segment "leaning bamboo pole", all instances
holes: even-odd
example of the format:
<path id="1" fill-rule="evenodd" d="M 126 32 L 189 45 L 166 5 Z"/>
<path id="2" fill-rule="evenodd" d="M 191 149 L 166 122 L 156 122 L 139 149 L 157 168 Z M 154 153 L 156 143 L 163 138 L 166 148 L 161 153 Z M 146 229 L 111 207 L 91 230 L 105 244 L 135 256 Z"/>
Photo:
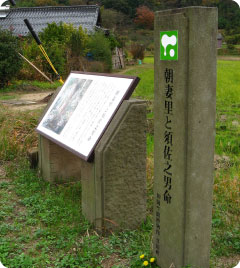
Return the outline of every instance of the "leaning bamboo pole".
<path id="1" fill-rule="evenodd" d="M 41 71 L 31 62 L 21 54 L 19 52 L 18 54 L 27 62 L 36 70 L 46 79 L 51 83 L 53 83 L 53 81 L 49 78 Z"/>

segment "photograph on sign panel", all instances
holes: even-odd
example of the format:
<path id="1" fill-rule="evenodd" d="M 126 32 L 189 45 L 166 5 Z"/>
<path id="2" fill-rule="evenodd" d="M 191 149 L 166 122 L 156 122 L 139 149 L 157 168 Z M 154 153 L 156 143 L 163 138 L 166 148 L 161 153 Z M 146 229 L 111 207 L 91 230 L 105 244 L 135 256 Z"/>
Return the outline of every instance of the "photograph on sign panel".
<path id="1" fill-rule="evenodd" d="M 91 84 L 93 80 L 74 78 L 70 78 L 65 86 L 64 90 L 60 96 L 58 98 L 55 104 L 48 115 L 48 117 L 44 120 L 43 125 L 46 128 L 54 132 L 59 135 L 60 135 L 62 131 L 72 115 L 78 105 L 78 104 Z"/>

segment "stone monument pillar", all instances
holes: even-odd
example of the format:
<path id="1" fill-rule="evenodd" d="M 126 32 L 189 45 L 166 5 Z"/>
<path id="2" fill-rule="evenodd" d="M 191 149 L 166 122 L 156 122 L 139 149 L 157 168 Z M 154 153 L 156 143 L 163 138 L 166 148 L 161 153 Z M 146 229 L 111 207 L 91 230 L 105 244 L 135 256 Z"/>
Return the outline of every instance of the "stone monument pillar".
<path id="1" fill-rule="evenodd" d="M 213 169 L 215 129 L 216 75 L 217 21 L 217 8 L 191 7 L 187 8 L 157 12 L 155 16 L 155 87 L 154 112 L 155 136 L 154 175 L 155 179 L 154 186 L 154 216 L 153 251 L 161 268 L 169 268 L 170 266 L 178 268 L 189 265 L 194 268 L 209 268 L 210 243 L 212 207 Z"/>

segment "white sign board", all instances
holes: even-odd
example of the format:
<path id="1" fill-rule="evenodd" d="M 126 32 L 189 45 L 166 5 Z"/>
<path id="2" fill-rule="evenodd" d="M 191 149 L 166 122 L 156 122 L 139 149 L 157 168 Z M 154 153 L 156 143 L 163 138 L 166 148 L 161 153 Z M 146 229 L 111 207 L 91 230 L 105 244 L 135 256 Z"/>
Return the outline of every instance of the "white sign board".
<path id="1" fill-rule="evenodd" d="M 124 100 L 129 98 L 137 84 L 139 79 L 135 77 L 102 75 L 97 74 L 72 72 L 69 76 L 62 88 L 44 116 L 36 130 L 41 134 L 84 159 L 88 160 L 92 153 L 97 143 L 103 134 L 108 125 L 121 104 Z"/>

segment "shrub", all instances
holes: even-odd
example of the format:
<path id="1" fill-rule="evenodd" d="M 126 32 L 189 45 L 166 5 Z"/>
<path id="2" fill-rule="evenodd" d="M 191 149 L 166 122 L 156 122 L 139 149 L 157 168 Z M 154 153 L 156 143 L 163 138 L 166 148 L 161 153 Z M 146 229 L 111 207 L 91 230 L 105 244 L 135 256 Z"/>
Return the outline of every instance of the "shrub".
<path id="1" fill-rule="evenodd" d="M 218 54 L 218 55 L 222 56 L 220 55 L 230 55 L 239 56 L 240 54 L 240 49 L 235 47 L 232 49 L 224 48 L 219 49 L 217 50 Z M 231 44 L 230 47 L 231 48 Z"/>
<path id="2" fill-rule="evenodd" d="M 112 56 L 110 44 L 109 40 L 105 37 L 103 33 L 99 32 L 97 32 L 91 36 L 89 41 L 88 46 L 89 50 L 93 56 L 94 61 L 98 61 L 103 62 L 105 67 L 104 70 L 104 71 L 108 71 L 108 72 L 112 70 Z"/>
<path id="3" fill-rule="evenodd" d="M 38 46 L 33 39 L 34 38 L 28 38 L 21 42 L 22 49 L 23 51 L 23 55 L 42 71 L 43 71 L 44 59 L 38 47 Z M 18 76 L 19 79 L 24 80 L 41 80 L 43 79 L 41 75 L 30 66 L 27 62 L 23 61 L 23 64 Z"/>
<path id="4" fill-rule="evenodd" d="M 92 61 L 94 62 L 89 62 L 88 69 L 89 72 L 93 72 L 102 73 L 105 71 L 105 67 L 103 63 L 98 61 Z"/>
<path id="5" fill-rule="evenodd" d="M 36 0 L 35 5 L 38 6 L 57 6 L 58 3 L 56 1 L 52 0 Z"/>
<path id="6" fill-rule="evenodd" d="M 69 71 L 74 70 L 84 70 L 84 62 L 83 56 L 85 56 L 87 51 L 87 47 L 89 36 L 88 38 L 87 32 L 83 30 L 81 26 L 77 29 L 72 26 L 74 25 L 63 24 L 57 25 L 56 23 L 52 23 L 45 29 L 41 35 L 41 37 L 45 45 L 49 52 L 49 56 L 58 72 L 65 76 L 67 75 Z M 55 49 L 54 47 L 52 44 L 55 44 Z"/>
<path id="7" fill-rule="evenodd" d="M 137 60 L 138 59 L 142 60 L 144 59 L 144 55 L 145 47 L 143 45 L 136 43 L 132 43 L 130 48 L 130 52 L 132 55 L 133 59 Z"/>
<path id="8" fill-rule="evenodd" d="M 20 69 L 22 65 L 22 61 L 18 54 L 20 51 L 18 39 L 12 35 L 11 31 L 0 30 L 0 87 L 4 87 L 8 81 L 9 81 L 16 76 Z"/>
<path id="9" fill-rule="evenodd" d="M 240 34 L 236 34 L 236 35 L 227 36 L 226 39 L 226 43 L 228 44 L 237 45 L 235 44 L 240 44 Z"/>
<path id="10" fill-rule="evenodd" d="M 153 55 L 154 54 L 154 50 L 155 48 L 154 43 L 150 43 L 152 44 L 149 44 L 147 48 L 145 49 Z"/>
<path id="11" fill-rule="evenodd" d="M 234 45 L 229 43 L 228 45 L 227 43 L 227 48 L 231 50 L 233 50 L 235 48 Z"/>
<path id="12" fill-rule="evenodd" d="M 45 48 L 50 59 L 53 65 L 60 75 L 64 76 L 66 75 L 66 50 L 64 45 L 57 43 L 59 42 L 54 42 L 49 44 L 49 43 L 45 45 Z M 43 70 L 44 72 L 51 73 L 52 75 L 56 75 L 55 74 L 51 67 L 46 60 L 44 61 Z"/>
<path id="13" fill-rule="evenodd" d="M 103 33 L 98 32 L 89 37 L 86 32 L 80 27 L 77 29 L 70 25 L 60 23 L 58 26 L 56 23 L 52 23 L 41 33 L 39 35 L 45 49 L 53 65 L 61 76 L 65 78 L 71 70 L 82 71 L 88 71 L 88 68 L 94 69 L 93 64 L 88 63 L 86 57 L 87 51 L 91 52 L 94 61 L 103 63 L 101 64 L 97 63 L 96 70 L 111 71 L 112 63 L 111 46 L 114 47 L 118 44 L 114 36 L 110 35 L 108 40 Z M 48 76 L 55 76 L 54 72 L 42 54 L 32 37 L 30 39 L 23 42 L 24 55 Z M 36 72 L 28 64 L 24 63 L 24 68 L 21 73 L 22 78 L 29 79 L 44 79 Z"/>
<path id="14" fill-rule="evenodd" d="M 72 25 L 60 23 L 59 25 L 54 22 L 50 24 L 43 30 L 43 32 L 39 34 L 41 41 L 46 44 L 46 43 L 57 42 L 64 44 L 68 43 L 70 39 L 73 32 L 77 30 L 72 26 Z"/>
<path id="15" fill-rule="evenodd" d="M 68 75 L 69 71 L 74 70 L 84 70 L 84 65 L 82 62 L 83 57 L 86 53 L 88 40 L 89 38 L 85 31 L 80 26 L 78 30 L 71 25 L 61 23 L 58 25 L 55 23 L 53 23 L 48 25 L 47 29 L 46 27 L 43 32 L 39 34 L 40 38 L 47 53 L 54 66 L 60 75 L 64 77 Z M 23 45 L 24 51 L 24 55 L 30 60 L 41 70 L 49 76 L 53 76 L 56 75 L 42 54 L 32 37 L 30 37 L 30 40 L 24 42 Z M 24 68 L 21 72 L 22 77 L 26 79 L 42 79 L 42 77 L 27 64 L 24 64 Z"/>
<path id="16" fill-rule="evenodd" d="M 118 36 L 118 41 L 120 45 L 120 47 L 125 47 L 127 42 L 129 41 L 128 36 L 126 35 L 122 35 Z"/>
<path id="17" fill-rule="evenodd" d="M 68 75 L 71 71 L 89 71 L 89 67 L 88 69 L 89 64 L 88 60 L 84 57 L 80 56 L 76 56 L 72 57 L 70 55 L 67 59 L 67 71 Z"/>
<path id="18" fill-rule="evenodd" d="M 108 41 L 109 40 L 111 51 L 115 50 L 114 49 L 114 48 L 119 47 L 119 48 L 123 46 L 121 44 L 113 34 L 109 34 L 107 37 Z"/>
<path id="19" fill-rule="evenodd" d="M 89 37 L 88 37 L 87 33 L 83 30 L 81 26 L 80 26 L 78 30 L 76 30 L 72 31 L 71 37 L 67 43 L 67 47 L 70 49 L 71 55 L 72 56 L 85 56 L 87 51 L 87 45 Z"/>
<path id="20" fill-rule="evenodd" d="M 54 72 L 47 61 L 41 52 L 38 46 L 32 38 L 30 39 L 32 40 L 26 40 L 23 44 L 24 56 L 28 59 L 47 75 L 52 76 L 56 74 Z M 59 73 L 59 74 L 63 75 L 67 72 L 65 71 L 66 59 L 66 52 L 64 46 L 56 41 L 54 43 L 54 41 L 46 44 L 42 43 L 48 55 L 54 66 Z M 29 64 L 24 62 L 23 69 L 22 67 L 21 73 L 22 79 L 35 80 L 41 80 L 43 79 L 41 75 L 32 68 Z"/>

